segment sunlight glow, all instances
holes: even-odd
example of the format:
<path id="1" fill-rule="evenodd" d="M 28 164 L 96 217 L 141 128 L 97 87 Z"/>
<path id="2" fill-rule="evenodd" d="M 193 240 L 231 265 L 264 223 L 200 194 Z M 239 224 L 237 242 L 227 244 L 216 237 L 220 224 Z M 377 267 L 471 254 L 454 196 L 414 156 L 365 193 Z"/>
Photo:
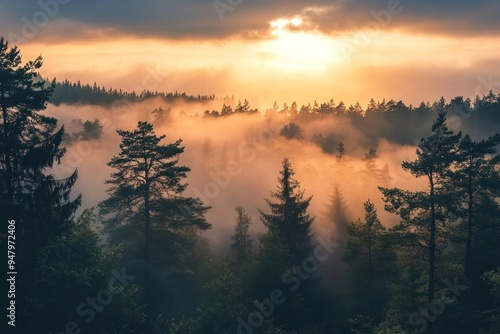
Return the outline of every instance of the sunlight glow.
<path id="1" fill-rule="evenodd" d="M 294 31 L 293 28 L 298 28 L 303 24 L 303 20 L 299 17 L 295 17 L 291 19 L 279 19 L 271 22 L 272 32 L 274 39 L 264 43 L 264 52 L 272 56 L 268 65 L 284 72 L 316 72 L 325 70 L 331 64 L 338 63 L 341 59 L 340 49 L 338 43 L 333 39 L 329 37 L 318 33 L 301 31 Z"/>

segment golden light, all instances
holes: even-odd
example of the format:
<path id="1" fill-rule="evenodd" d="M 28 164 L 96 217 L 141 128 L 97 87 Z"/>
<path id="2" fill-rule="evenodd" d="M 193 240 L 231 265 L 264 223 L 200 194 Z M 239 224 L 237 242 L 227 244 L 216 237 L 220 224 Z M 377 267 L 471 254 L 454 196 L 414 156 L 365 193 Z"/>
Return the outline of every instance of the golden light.
<path id="1" fill-rule="evenodd" d="M 304 23 L 300 17 L 296 17 L 289 19 L 279 19 L 271 22 L 272 32 L 274 39 L 263 44 L 263 52 L 270 56 L 267 65 L 279 69 L 284 72 L 316 72 L 324 70 L 330 65 L 339 62 L 342 57 L 339 45 L 335 40 L 328 36 L 313 32 L 300 31 L 299 29 L 294 30 L 293 28 L 298 28 Z"/>

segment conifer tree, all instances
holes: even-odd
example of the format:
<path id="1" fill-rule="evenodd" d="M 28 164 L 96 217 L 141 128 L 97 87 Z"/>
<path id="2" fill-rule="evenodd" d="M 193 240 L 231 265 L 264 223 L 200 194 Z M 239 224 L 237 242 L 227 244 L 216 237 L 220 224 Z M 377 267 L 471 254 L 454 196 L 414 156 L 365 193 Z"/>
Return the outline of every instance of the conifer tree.
<path id="1" fill-rule="evenodd" d="M 52 168 L 59 164 L 66 150 L 60 147 L 65 128 L 57 128 L 57 120 L 42 114 L 53 91 L 54 83 L 48 83 L 40 79 L 39 71 L 42 66 L 41 56 L 22 65 L 20 50 L 16 47 L 10 47 L 4 39 L 0 38 L 0 191 L 0 215 L 3 225 L 12 220 L 16 221 L 16 270 L 23 274 L 18 277 L 17 299 L 20 305 L 25 305 L 25 293 L 33 283 L 34 273 L 37 266 L 36 260 L 41 248 L 49 242 L 67 232 L 75 212 L 80 203 L 80 196 L 71 199 L 71 191 L 77 178 L 77 171 L 73 172 L 71 176 L 63 180 L 57 180 L 50 173 Z M 28 306 L 19 309 L 18 320 L 22 332 L 32 332 L 22 328 L 30 322 L 23 318 Z"/>
<path id="2" fill-rule="evenodd" d="M 374 295 L 379 295 L 385 288 L 385 282 L 383 278 L 386 273 L 390 271 L 391 259 L 391 252 L 387 240 L 387 231 L 378 218 L 377 211 L 373 203 L 369 200 L 364 203 L 365 215 L 364 223 L 360 220 L 348 224 L 347 229 L 348 237 L 346 251 L 344 255 L 343 260 L 354 268 L 355 279 L 360 279 L 364 280 L 363 284 L 356 287 L 359 292 L 367 292 L 368 296 L 368 304 L 366 308 L 369 316 L 374 317 Z"/>
<path id="3" fill-rule="evenodd" d="M 182 197 L 182 193 L 188 187 L 182 181 L 190 170 L 187 166 L 178 166 L 178 156 L 184 152 L 184 148 L 180 146 L 182 139 L 170 144 L 161 144 L 166 135 L 157 136 L 154 131 L 153 125 L 147 122 L 139 122 L 137 128 L 132 131 L 120 130 L 116 131 L 121 136 L 120 153 L 111 159 L 108 165 L 117 170 L 106 183 L 112 185 L 108 190 L 110 197 L 101 204 L 101 213 L 106 214 L 111 214 L 108 224 L 112 226 L 117 224 L 130 223 L 135 219 L 139 219 L 143 225 L 144 242 L 145 288 L 146 301 L 148 305 L 147 312 L 147 319 L 150 330 L 151 312 L 150 306 L 151 300 L 150 282 L 152 233 L 155 229 L 162 228 L 173 229 L 183 226 L 191 226 L 203 230 L 211 227 L 205 220 L 204 215 L 208 208 L 204 206 L 199 199 Z"/>
<path id="4" fill-rule="evenodd" d="M 404 219 L 400 224 L 402 230 L 414 235 L 420 245 L 428 249 L 428 268 L 427 305 L 429 309 L 433 300 L 436 288 L 436 264 L 437 242 L 439 233 L 446 221 L 446 210 L 450 208 L 456 196 L 453 190 L 446 186 L 445 177 L 449 172 L 457 157 L 458 144 L 462 133 L 456 134 L 446 127 L 446 112 L 442 109 L 432 127 L 432 135 L 420 140 L 417 151 L 417 160 L 410 162 L 403 162 L 402 167 L 418 178 L 424 177 L 428 185 L 428 191 L 411 192 L 396 188 L 390 189 L 380 187 L 386 203 L 386 210 L 400 215 Z M 429 333 L 433 334 L 433 323 L 429 322 L 428 327 Z"/>
<path id="5" fill-rule="evenodd" d="M 234 234 L 232 237 L 233 242 L 231 248 L 235 257 L 240 263 L 247 259 L 252 250 L 252 241 L 249 236 L 248 231 L 251 224 L 251 219 L 245 211 L 243 207 L 239 206 L 235 209 L 237 213 L 237 220 Z"/>
<path id="6" fill-rule="evenodd" d="M 464 265 L 464 273 L 469 278 L 473 278 L 471 272 L 473 253 L 473 241 L 478 239 L 477 234 L 485 231 L 485 236 L 489 235 L 499 237 L 500 228 L 489 229 L 486 223 L 490 218 L 484 216 L 496 217 L 500 216 L 500 205 L 494 200 L 500 198 L 500 174 L 498 168 L 500 164 L 500 157 L 497 153 L 496 146 L 500 144 L 500 133 L 485 140 L 477 142 L 472 140 L 469 135 L 465 135 L 460 142 L 457 162 L 453 171 L 449 174 L 451 186 L 456 187 L 462 192 L 462 204 L 459 209 L 459 215 L 463 220 L 466 230 Z M 495 268 L 483 268 L 475 271 L 474 278 L 478 278 L 486 270 L 491 270 Z M 481 257 L 485 257 L 485 252 L 490 252 L 493 248 L 481 250 Z M 498 257 L 492 254 L 493 259 Z"/>
<path id="7" fill-rule="evenodd" d="M 331 235 L 332 239 L 336 242 L 342 245 L 342 248 L 345 248 L 346 243 L 347 239 L 347 226 L 350 220 L 348 216 L 345 199 L 341 189 L 340 189 L 339 185 L 335 185 L 333 193 L 330 197 L 330 201 L 327 212 L 325 213 L 325 217 L 327 224 L 331 226 L 332 230 Z"/>
<path id="8" fill-rule="evenodd" d="M 307 212 L 312 196 L 304 199 L 304 192 L 300 188 L 300 183 L 293 177 L 295 173 L 288 159 L 286 157 L 281 164 L 283 168 L 280 172 L 277 189 L 275 192 L 271 192 L 271 197 L 276 200 L 266 199 L 266 202 L 271 212 L 268 214 L 260 211 L 262 221 L 271 233 L 277 233 L 280 237 L 284 239 L 291 252 L 294 259 L 300 259 L 300 257 L 307 255 L 310 249 L 310 241 L 311 225 L 314 219 Z"/>
<path id="9" fill-rule="evenodd" d="M 337 150 L 338 154 L 336 156 L 337 161 L 339 164 L 344 162 L 345 151 L 345 146 L 343 142 L 341 141 L 338 146 L 336 150 Z"/>

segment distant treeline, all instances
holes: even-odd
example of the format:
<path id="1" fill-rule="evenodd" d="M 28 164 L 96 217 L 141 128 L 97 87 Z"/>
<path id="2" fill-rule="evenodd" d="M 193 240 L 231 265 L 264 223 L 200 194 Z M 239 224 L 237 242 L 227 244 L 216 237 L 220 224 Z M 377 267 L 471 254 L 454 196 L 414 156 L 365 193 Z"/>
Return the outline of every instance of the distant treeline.
<path id="1" fill-rule="evenodd" d="M 443 98 L 432 103 L 424 101 L 417 106 L 406 104 L 402 101 L 388 100 L 376 101 L 372 98 L 365 108 L 358 102 L 353 105 L 347 105 L 341 101 L 337 103 L 333 99 L 326 102 L 309 104 L 300 106 L 294 101 L 290 106 L 286 103 L 281 106 L 275 101 L 273 106 L 265 110 L 266 116 L 277 115 L 285 116 L 288 120 L 295 123 L 299 126 L 318 119 L 342 119 L 349 120 L 352 125 L 367 136 L 369 142 L 366 146 L 375 146 L 382 138 L 401 144 L 415 144 L 415 138 L 419 138 L 425 135 L 440 110 L 447 110 L 451 122 L 457 121 L 456 128 L 479 137 L 495 133 L 500 125 L 500 94 L 496 95 L 491 91 L 487 95 L 477 96 L 473 99 L 457 96 L 448 102 Z M 89 84 L 73 83 L 66 80 L 62 82 L 56 82 L 54 92 L 51 98 L 50 102 L 56 105 L 64 103 L 69 104 L 84 104 L 110 107 L 119 101 L 140 102 L 153 98 L 161 98 L 167 103 L 176 101 L 197 102 L 220 100 L 222 105 L 220 110 L 205 110 L 202 114 L 207 118 L 227 117 L 238 114 L 255 114 L 260 112 L 257 108 L 252 108 L 248 100 L 240 101 L 232 97 L 217 98 L 213 95 L 199 95 L 195 96 L 177 92 L 173 93 L 145 91 L 140 93 L 123 91 Z M 299 127 L 303 139 L 310 139 L 317 143 L 317 138 L 313 138 L 315 134 L 302 133 Z M 193 110 L 193 115 L 200 114 L 200 110 Z M 337 135 L 332 133 L 323 135 L 331 137 Z M 323 149 L 328 152 L 328 147 Z"/>
<path id="2" fill-rule="evenodd" d="M 79 80 L 76 84 L 66 80 L 62 82 L 56 82 L 54 91 L 51 97 L 50 102 L 56 105 L 65 104 L 83 104 L 98 105 L 108 107 L 117 102 L 125 100 L 132 102 L 140 102 L 152 98 L 162 98 L 167 102 L 171 102 L 181 100 L 188 102 L 192 102 L 207 101 L 215 99 L 215 95 L 199 95 L 195 96 L 177 92 L 162 92 L 145 90 L 138 93 L 134 91 L 130 92 L 109 88 L 98 86 L 96 82 L 92 86 L 89 84 L 81 84 Z"/>
<path id="3" fill-rule="evenodd" d="M 450 123 L 455 128 L 479 137 L 483 137 L 497 132 L 500 125 L 500 94 L 496 95 L 490 91 L 490 93 L 481 97 L 477 95 L 474 100 L 460 96 L 455 97 L 448 102 L 443 98 L 432 103 L 424 102 L 417 106 L 407 105 L 402 101 L 388 100 L 376 101 L 372 98 L 365 109 L 358 103 L 348 106 L 341 100 L 338 104 L 333 100 L 323 103 L 316 103 L 299 106 L 294 102 L 290 105 L 279 106 L 277 102 L 265 111 L 266 117 L 281 116 L 293 123 L 293 129 L 298 135 L 285 135 L 297 139 L 310 139 L 318 143 L 318 134 L 308 134 L 303 131 L 300 126 L 319 119 L 340 119 L 347 120 L 368 138 L 367 146 L 375 146 L 382 138 L 401 144 L 416 144 L 415 140 L 425 135 L 440 111 L 446 110 L 450 118 Z M 212 110 L 206 110 L 203 116 L 208 118 L 227 117 L 238 114 L 245 113 L 249 114 L 259 112 L 251 107 L 246 99 L 243 103 L 225 98 L 220 111 Z M 327 137 L 337 137 L 337 133 L 323 134 Z M 328 148 L 324 147 L 325 152 L 329 152 Z"/>

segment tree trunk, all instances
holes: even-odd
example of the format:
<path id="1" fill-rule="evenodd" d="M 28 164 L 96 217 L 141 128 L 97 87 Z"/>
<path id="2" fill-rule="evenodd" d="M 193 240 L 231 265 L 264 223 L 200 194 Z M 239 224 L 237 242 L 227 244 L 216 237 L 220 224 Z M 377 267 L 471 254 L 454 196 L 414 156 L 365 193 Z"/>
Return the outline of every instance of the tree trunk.
<path id="1" fill-rule="evenodd" d="M 7 107 L 4 105 L 2 105 L 3 129 L 3 142 L 4 156 L 6 168 L 5 180 L 4 180 L 7 193 L 7 200 L 9 203 L 13 203 L 14 193 L 13 175 L 11 161 L 11 157 L 10 150 L 12 149 L 11 144 L 8 139 L 8 118 Z M 2 101 L 4 98 L 4 93 L 2 90 Z"/>
<path id="2" fill-rule="evenodd" d="M 428 299 L 427 303 L 429 314 L 431 314 L 431 305 L 434 299 L 435 281 L 435 255 L 436 223 L 435 210 L 434 187 L 434 181 L 431 175 L 430 180 L 430 191 L 431 211 L 430 228 L 429 251 L 429 267 L 428 290 Z M 428 334 L 434 334 L 433 322 L 429 320 L 428 325 Z"/>
<path id="3" fill-rule="evenodd" d="M 150 279 L 150 239 L 150 200 L 149 187 L 150 185 L 147 168 L 145 174 L 146 189 L 145 192 L 145 205 L 144 212 L 145 216 L 144 233 L 144 251 L 145 273 L 145 285 L 146 307 L 146 319 L 147 333 L 152 333 L 151 316 L 151 302 Z"/>
<path id="4" fill-rule="evenodd" d="M 471 250 L 472 234 L 473 204 L 473 200 L 472 179 L 471 172 L 469 169 L 468 182 L 468 207 L 467 230 L 466 250 L 464 268 L 464 273 L 466 277 L 470 278 Z"/>
<path id="5" fill-rule="evenodd" d="M 369 234 L 368 250 L 369 258 L 369 271 L 368 275 L 369 283 L 369 313 L 373 318 L 373 297 L 372 276 L 372 244 L 371 231 L 370 229 Z"/>

